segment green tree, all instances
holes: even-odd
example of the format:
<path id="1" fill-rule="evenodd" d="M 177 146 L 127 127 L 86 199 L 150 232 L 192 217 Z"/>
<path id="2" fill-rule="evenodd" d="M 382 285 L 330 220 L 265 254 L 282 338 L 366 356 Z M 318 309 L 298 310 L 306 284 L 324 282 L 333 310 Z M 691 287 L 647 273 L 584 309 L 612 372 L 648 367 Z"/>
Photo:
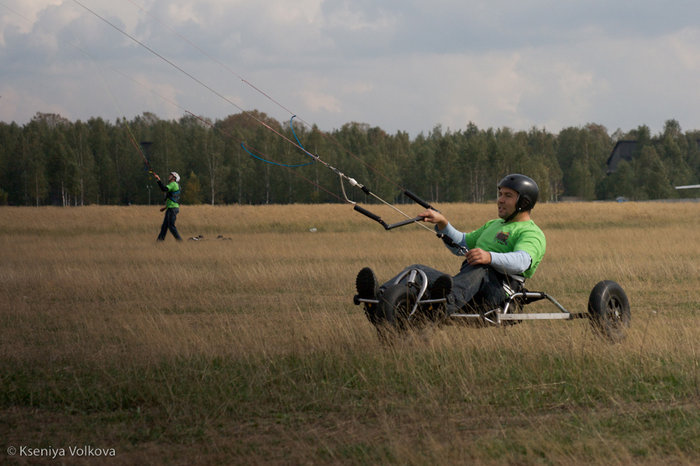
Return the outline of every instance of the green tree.
<path id="1" fill-rule="evenodd" d="M 94 118 L 87 121 L 88 133 L 88 146 L 94 160 L 92 178 L 95 182 L 97 191 L 94 195 L 94 202 L 100 204 L 113 204 L 118 202 L 118 182 L 115 167 L 110 156 L 111 134 L 113 128 L 106 122 L 100 118 Z"/>
<path id="2" fill-rule="evenodd" d="M 468 190 L 465 194 L 464 200 L 472 202 L 484 202 L 488 193 L 493 190 L 493 186 L 489 177 L 489 168 L 490 162 L 488 158 L 489 133 L 479 130 L 475 124 L 470 122 L 466 130 L 463 134 L 463 147 L 461 155 L 461 163 L 464 182 Z"/>
<path id="3" fill-rule="evenodd" d="M 97 183 L 94 175 L 95 171 L 95 162 L 92 150 L 89 145 L 89 127 L 79 121 L 70 127 L 68 135 L 68 143 L 72 150 L 73 157 L 77 168 L 76 175 L 76 204 L 81 205 L 88 203 L 97 196 Z"/>
<path id="4" fill-rule="evenodd" d="M 23 190 L 24 204 L 38 206 L 47 202 L 49 193 L 49 184 L 50 174 L 47 168 L 48 161 L 47 152 L 44 147 L 43 142 L 48 136 L 49 129 L 44 120 L 41 114 L 37 114 L 25 127 L 25 135 L 22 146 L 23 172 Z"/>
<path id="5" fill-rule="evenodd" d="M 426 138 L 421 132 L 409 147 L 409 158 L 402 173 L 402 178 L 405 187 L 416 194 L 420 197 L 430 202 L 436 202 L 436 194 L 433 190 L 433 180 L 438 176 L 435 167 L 434 158 L 435 150 L 433 140 Z"/>
<path id="6" fill-rule="evenodd" d="M 25 175 L 24 170 L 26 168 L 22 150 L 24 138 L 22 129 L 14 122 L 10 124 L 0 123 L 0 188 L 3 192 L 3 198 L 5 204 L 19 205 L 23 203 L 23 191 L 22 180 Z"/>
<path id="7" fill-rule="evenodd" d="M 431 202 L 465 201 L 480 202 L 495 199 L 495 183 L 506 173 L 521 172 L 534 177 L 540 186 L 542 200 L 558 200 L 561 195 L 591 200 L 612 198 L 622 195 L 636 200 L 676 196 L 673 185 L 696 183 L 700 180 L 700 131 L 682 132 L 677 120 L 667 120 L 662 133 L 653 137 L 645 125 L 624 133 L 619 129 L 610 136 L 604 126 L 590 123 L 582 127 L 566 128 L 556 135 L 535 127 L 523 132 L 504 128 L 481 130 L 471 121 L 464 130 L 443 132 L 440 126 L 411 140 L 407 133 L 388 134 L 380 128 L 352 121 L 329 133 L 294 122 L 282 124 L 258 111 L 233 114 L 217 122 L 189 114 L 177 120 L 165 121 L 148 111 L 130 121 L 119 119 L 113 124 L 98 118 L 73 123 L 59 115 L 38 113 L 26 126 L 0 124 L 0 202 L 18 205 L 60 204 L 67 205 L 134 203 L 150 202 L 154 184 L 144 168 L 138 142 L 151 141 L 150 164 L 161 176 L 172 170 L 185 173 L 192 202 L 245 203 L 340 202 L 344 196 L 336 173 L 319 163 L 297 168 L 283 168 L 250 157 L 240 144 L 266 158 L 290 164 L 309 159 L 309 155 L 294 142 L 296 133 L 305 148 L 389 202 L 404 202 L 400 188 L 407 188 Z M 606 161 L 615 142 L 624 138 L 637 142 L 631 163 L 621 163 L 616 173 L 608 174 Z M 379 202 L 345 183 L 348 198 L 360 202 Z"/>
<path id="8" fill-rule="evenodd" d="M 196 205 L 202 204 L 203 200 L 203 194 L 201 184 L 197 175 L 192 170 L 188 176 L 186 181 L 181 182 L 182 202 L 187 204 Z"/>
<path id="9" fill-rule="evenodd" d="M 669 197 L 672 193 L 672 189 L 666 167 L 653 146 L 647 146 L 642 149 L 640 157 L 634 165 L 638 180 L 638 189 L 635 197 L 639 200 L 650 199 L 663 199 Z"/>
<path id="10" fill-rule="evenodd" d="M 666 169 L 671 185 L 676 186 L 690 183 L 694 175 L 690 167 L 687 162 L 688 147 L 688 143 L 681 131 L 680 126 L 676 120 L 668 120 L 665 124 L 664 130 L 661 136 L 660 152 L 660 156 Z"/>
<path id="11" fill-rule="evenodd" d="M 621 197 L 632 199 L 636 198 L 638 187 L 638 180 L 634 169 L 632 165 L 623 159 L 619 164 L 616 171 L 605 178 L 599 183 L 599 196 L 603 199 L 614 199 Z"/>

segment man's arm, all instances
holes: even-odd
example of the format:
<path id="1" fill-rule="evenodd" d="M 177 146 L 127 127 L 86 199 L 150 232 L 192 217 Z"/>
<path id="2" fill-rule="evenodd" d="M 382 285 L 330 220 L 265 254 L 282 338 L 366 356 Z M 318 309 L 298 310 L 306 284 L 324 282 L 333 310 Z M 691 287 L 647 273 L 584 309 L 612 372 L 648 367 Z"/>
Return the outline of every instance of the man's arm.
<path id="1" fill-rule="evenodd" d="M 169 190 L 167 186 L 163 184 L 161 180 L 159 179 L 158 178 L 157 182 L 160 189 L 164 192 L 168 192 Z"/>
<path id="2" fill-rule="evenodd" d="M 443 214 L 432 209 L 428 209 L 419 215 L 424 221 L 435 224 L 435 230 L 442 239 L 448 249 L 454 254 L 460 256 L 467 254 L 468 249 L 466 244 L 465 233 L 458 230 L 451 225 Z"/>
<path id="3" fill-rule="evenodd" d="M 441 236 L 446 247 L 454 254 L 462 257 L 468 250 L 465 239 L 465 234 L 459 231 L 450 224 L 448 223 L 443 230 L 436 225 L 436 232 Z"/>
<path id="4" fill-rule="evenodd" d="M 166 186 L 162 183 L 161 179 L 158 174 L 154 173 L 153 174 L 153 175 L 156 180 L 159 187 L 163 192 L 167 192 L 168 190 L 167 186 Z"/>
<path id="5" fill-rule="evenodd" d="M 491 266 L 498 271 L 505 274 L 521 274 L 527 270 L 532 265 L 532 258 L 527 252 L 521 250 L 507 253 L 501 253 L 491 252 Z"/>

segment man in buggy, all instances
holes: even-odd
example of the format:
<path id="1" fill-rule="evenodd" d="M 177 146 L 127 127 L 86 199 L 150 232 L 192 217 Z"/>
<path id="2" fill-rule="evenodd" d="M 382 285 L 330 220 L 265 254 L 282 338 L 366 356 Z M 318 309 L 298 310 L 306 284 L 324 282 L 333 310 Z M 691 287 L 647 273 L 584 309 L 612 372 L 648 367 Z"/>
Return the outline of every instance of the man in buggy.
<path id="1" fill-rule="evenodd" d="M 529 177 L 519 174 L 509 174 L 498 183 L 497 209 L 499 218 L 491 220 L 478 229 L 468 233 L 461 232 L 451 225 L 443 214 L 430 208 L 418 215 L 426 222 L 434 224 L 437 233 L 454 254 L 466 256 L 458 273 L 453 276 L 421 264 L 411 265 L 400 274 L 380 286 L 373 271 L 368 266 L 359 272 L 356 279 L 357 297 L 363 300 L 367 316 L 373 324 L 381 320 L 378 301 L 389 286 L 394 284 L 399 277 L 406 280 L 406 271 L 417 269 L 424 272 L 428 282 L 427 291 L 431 299 L 446 299 L 444 311 L 447 315 L 469 309 L 483 312 L 496 307 L 503 303 L 509 294 L 520 289 L 525 278 L 531 278 L 545 254 L 546 242 L 544 234 L 531 218 L 531 211 L 537 202 L 539 191 L 537 184 Z"/>

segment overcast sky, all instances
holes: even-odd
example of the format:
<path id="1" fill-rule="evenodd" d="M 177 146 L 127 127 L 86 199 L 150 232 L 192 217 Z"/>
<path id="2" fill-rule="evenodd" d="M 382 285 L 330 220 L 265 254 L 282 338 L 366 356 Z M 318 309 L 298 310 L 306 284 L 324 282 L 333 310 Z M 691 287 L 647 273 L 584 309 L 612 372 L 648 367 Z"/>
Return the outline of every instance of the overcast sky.
<path id="1" fill-rule="evenodd" d="M 157 56 L 71 0 L 0 0 L 0 121 L 25 124 L 38 112 L 59 114 L 71 120 L 131 118 L 149 111 L 164 119 L 177 119 L 189 112 L 214 119 L 256 108 L 283 122 L 293 114 L 328 131 L 350 122 L 362 122 L 391 132 L 428 133 L 437 125 L 457 132 L 473 121 L 479 128 L 545 129 L 555 133 L 566 127 L 596 123 L 604 125 L 610 133 L 648 125 L 654 135 L 662 130 L 665 120 L 676 119 L 684 131 L 700 128 L 700 1 L 602 0 L 324 0 L 77 0 L 163 57 Z"/>

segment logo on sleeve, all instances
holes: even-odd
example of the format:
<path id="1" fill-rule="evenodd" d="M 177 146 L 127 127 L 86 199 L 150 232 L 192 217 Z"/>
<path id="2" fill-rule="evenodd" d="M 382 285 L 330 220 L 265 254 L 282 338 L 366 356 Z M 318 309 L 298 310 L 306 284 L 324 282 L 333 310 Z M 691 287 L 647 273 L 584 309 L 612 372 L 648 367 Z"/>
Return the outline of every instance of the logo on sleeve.
<path id="1" fill-rule="evenodd" d="M 510 236 L 510 232 L 506 232 L 500 231 L 496 236 L 496 241 L 501 244 L 503 245 L 507 245 L 509 236 Z"/>

